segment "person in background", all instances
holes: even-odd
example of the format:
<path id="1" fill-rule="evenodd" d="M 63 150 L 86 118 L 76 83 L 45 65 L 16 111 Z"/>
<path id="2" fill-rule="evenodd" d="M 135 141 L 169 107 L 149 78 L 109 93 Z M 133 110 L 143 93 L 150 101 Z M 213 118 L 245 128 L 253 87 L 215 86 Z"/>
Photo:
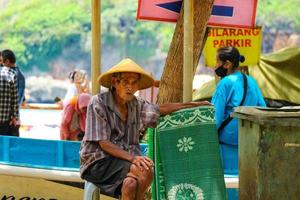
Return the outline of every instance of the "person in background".
<path id="1" fill-rule="evenodd" d="M 134 95 L 137 90 L 144 89 L 153 86 L 155 79 L 131 59 L 124 59 L 105 73 L 99 76 L 98 80 L 101 85 L 109 89 L 109 91 L 93 96 L 88 106 L 87 113 L 87 123 L 85 135 L 81 143 L 80 154 L 81 165 L 80 168 L 81 177 L 86 180 L 93 183 L 99 187 L 101 192 L 110 196 L 117 197 L 121 196 L 121 200 L 142 200 L 144 193 L 151 183 L 153 175 L 153 161 L 147 157 L 142 155 L 139 143 L 139 136 L 146 128 L 157 126 L 159 115 L 164 115 L 181 109 L 204 105 L 211 105 L 207 102 L 173 103 L 160 105 L 152 104 Z"/>
<path id="2" fill-rule="evenodd" d="M 0 67 L 0 124 L 0 135 L 19 136 L 19 128 L 20 124 L 19 117 L 18 92 L 17 75 L 14 69 L 15 65 L 15 61 L 16 59 L 14 53 L 11 51 L 6 50 L 1 52 L 1 61 L 2 67 Z"/>
<path id="3" fill-rule="evenodd" d="M 68 87 L 67 92 L 63 100 L 63 106 L 67 105 L 68 103 L 73 97 L 82 93 L 90 93 L 89 85 L 89 81 L 86 73 L 84 70 L 80 70 L 76 69 L 74 71 L 70 72 L 68 77 L 71 83 L 72 84 Z"/>
<path id="4" fill-rule="evenodd" d="M 217 65 L 215 71 L 216 75 L 222 79 L 218 83 L 215 91 L 212 98 L 212 104 L 214 105 L 215 109 L 216 126 L 217 126 L 219 136 L 219 140 L 221 144 L 222 157 L 225 157 L 229 152 L 226 151 L 226 145 L 230 145 L 234 150 L 236 158 L 238 158 L 238 119 L 232 119 L 230 115 L 235 107 L 240 106 L 266 106 L 264 99 L 260 90 L 255 80 L 250 76 L 245 75 L 238 70 L 240 62 L 244 62 L 245 58 L 244 56 L 240 55 L 239 51 L 234 47 L 228 46 L 230 47 L 222 47 L 217 50 L 217 58 L 216 56 Z M 235 160 L 234 166 L 238 167 L 238 160 Z M 223 166 L 226 164 L 223 158 Z"/>
<path id="5" fill-rule="evenodd" d="M 3 63 L 2 52 L 0 50 L 0 67 L 3 67 Z"/>
<path id="6" fill-rule="evenodd" d="M 25 100 L 25 84 L 26 86 L 25 78 L 22 72 L 18 66 L 16 64 L 16 58 L 14 54 L 14 52 L 9 49 L 4 49 L 0 54 L 0 60 L 3 60 L 2 55 L 3 54 L 7 55 L 8 54 L 12 56 L 10 56 L 12 59 L 8 61 L 11 62 L 10 65 L 15 72 L 17 76 L 17 80 L 18 96 L 18 103 L 20 107 Z"/>
<path id="7" fill-rule="evenodd" d="M 87 106 L 91 97 L 91 95 L 87 93 L 83 93 L 78 96 L 74 96 L 70 101 L 65 107 L 63 111 L 63 115 L 61 124 L 60 129 L 60 138 L 63 140 L 77 140 L 81 141 L 83 137 L 85 132 L 86 122 L 86 116 Z"/>

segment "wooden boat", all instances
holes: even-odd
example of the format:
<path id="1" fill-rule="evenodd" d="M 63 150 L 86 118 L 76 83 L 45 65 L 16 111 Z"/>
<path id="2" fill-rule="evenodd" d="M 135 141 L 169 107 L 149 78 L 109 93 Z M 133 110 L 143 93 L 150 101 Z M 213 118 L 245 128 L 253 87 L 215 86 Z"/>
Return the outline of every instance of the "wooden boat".
<path id="1" fill-rule="evenodd" d="M 15 200 L 19 199 L 26 200 L 37 199 L 50 200 L 59 199 L 66 200 L 81 200 L 83 197 L 83 181 L 80 177 L 79 172 L 79 154 L 80 142 L 56 140 L 35 139 L 14 137 L 4 136 L 0 136 L 0 199 L 5 200 Z M 146 144 L 141 144 L 143 151 L 146 151 Z M 100 199 L 113 199 L 108 197 L 104 196 Z"/>
<path id="2" fill-rule="evenodd" d="M 0 136 L 0 199 L 27 199 L 47 199 L 80 200 L 83 196 L 83 181 L 80 177 L 79 172 L 79 154 L 80 142 L 56 140 L 33 139 L 4 136 Z M 234 189 L 238 188 L 238 177 L 233 175 L 225 175 L 226 188 Z M 147 144 L 141 144 L 144 155 L 147 153 Z M 112 199 L 108 197 L 101 197 L 104 199 Z"/>

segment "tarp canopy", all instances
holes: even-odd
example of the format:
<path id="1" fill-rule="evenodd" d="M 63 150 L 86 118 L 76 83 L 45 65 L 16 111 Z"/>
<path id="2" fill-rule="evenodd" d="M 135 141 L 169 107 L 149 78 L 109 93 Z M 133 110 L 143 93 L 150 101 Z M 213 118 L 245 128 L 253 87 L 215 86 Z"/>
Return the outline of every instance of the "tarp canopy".
<path id="1" fill-rule="evenodd" d="M 274 53 L 269 54 L 261 56 L 260 61 L 258 65 L 249 67 L 249 74 L 255 78 L 265 98 L 273 100 L 284 101 L 296 104 L 300 104 L 300 48 L 287 48 Z M 208 99 L 212 97 L 214 90 L 216 85 L 213 79 L 212 81 L 208 82 L 198 89 L 193 93 L 193 99 L 195 100 Z"/>

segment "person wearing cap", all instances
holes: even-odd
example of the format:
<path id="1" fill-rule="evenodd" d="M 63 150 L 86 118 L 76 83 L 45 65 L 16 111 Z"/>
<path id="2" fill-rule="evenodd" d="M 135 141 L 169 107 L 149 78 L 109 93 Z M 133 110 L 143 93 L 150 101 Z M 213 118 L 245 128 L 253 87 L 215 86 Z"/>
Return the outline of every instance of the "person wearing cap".
<path id="1" fill-rule="evenodd" d="M 83 136 L 85 132 L 86 122 L 86 114 L 87 106 L 91 97 L 91 95 L 87 93 L 83 93 L 78 96 L 74 96 L 70 101 L 65 107 L 63 111 L 63 115 L 61 124 L 60 129 L 60 138 L 63 140 L 82 140 Z"/>
<path id="2" fill-rule="evenodd" d="M 99 187 L 101 192 L 109 196 L 118 197 L 121 195 L 121 200 L 142 200 L 144 193 L 151 183 L 153 175 L 153 161 L 142 155 L 139 143 L 139 136 L 146 128 L 157 126 L 159 115 L 164 115 L 180 109 L 210 104 L 206 102 L 174 103 L 160 105 L 152 104 L 134 95 L 137 90 L 144 89 L 153 86 L 154 80 L 151 75 L 130 59 L 124 59 L 105 73 L 101 74 L 98 78 L 99 83 L 103 86 L 110 89 L 107 92 L 93 96 L 88 106 L 87 113 L 87 122 L 86 133 L 81 143 L 80 154 L 81 165 L 80 168 L 81 177 L 86 180 L 93 183 Z"/>
<path id="3" fill-rule="evenodd" d="M 216 127 L 217 125 L 219 136 L 219 140 L 221 144 L 221 148 L 223 157 L 229 153 L 225 151 L 228 148 L 222 148 L 229 144 L 230 147 L 236 149 L 232 152 L 238 153 L 238 123 L 237 119 L 230 118 L 230 115 L 235 107 L 240 106 L 266 106 L 264 99 L 260 90 L 255 80 L 251 76 L 245 75 L 239 71 L 238 67 L 239 67 L 240 62 L 244 62 L 245 57 L 240 54 L 237 48 L 229 46 L 230 47 L 222 47 L 217 50 L 217 59 L 216 57 L 217 65 L 215 71 L 216 75 L 222 79 L 218 83 L 215 91 L 212 98 L 212 104 L 214 105 L 215 109 Z M 236 159 L 234 164 L 237 169 L 238 163 Z M 225 166 L 226 162 L 222 164 Z"/>

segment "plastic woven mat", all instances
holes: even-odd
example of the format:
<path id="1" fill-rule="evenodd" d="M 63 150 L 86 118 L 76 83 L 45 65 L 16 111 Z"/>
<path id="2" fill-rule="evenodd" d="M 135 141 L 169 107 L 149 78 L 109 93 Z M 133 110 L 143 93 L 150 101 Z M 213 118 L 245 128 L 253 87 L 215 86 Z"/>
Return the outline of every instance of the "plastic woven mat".
<path id="1" fill-rule="evenodd" d="M 218 140 L 214 117 L 214 111 L 212 107 L 198 107 L 198 108 L 182 110 L 160 118 L 160 123 L 156 129 L 149 131 L 149 155 L 155 162 L 155 178 L 152 188 L 152 199 L 159 200 L 169 199 L 170 200 L 200 200 L 205 199 L 218 200 L 222 200 L 226 199 L 226 195 L 223 170 L 222 168 Z"/>

